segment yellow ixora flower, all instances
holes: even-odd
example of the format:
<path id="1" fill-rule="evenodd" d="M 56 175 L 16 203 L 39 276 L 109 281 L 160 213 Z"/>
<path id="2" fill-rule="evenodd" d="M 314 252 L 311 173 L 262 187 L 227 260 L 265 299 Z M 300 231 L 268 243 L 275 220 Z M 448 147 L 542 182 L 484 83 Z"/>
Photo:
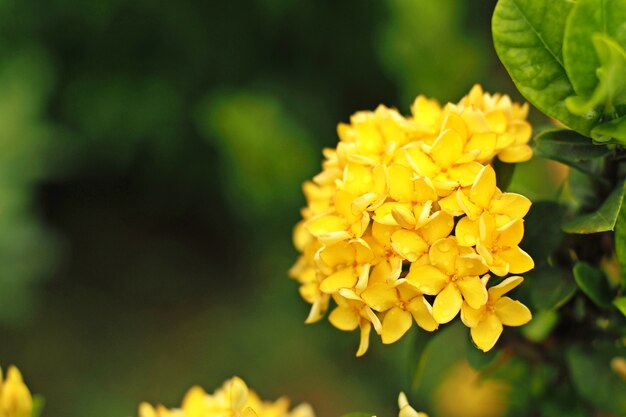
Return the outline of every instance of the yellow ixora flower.
<path id="1" fill-rule="evenodd" d="M 528 160 L 532 153 L 527 144 L 532 130 L 526 120 L 527 106 L 513 103 L 507 96 L 486 94 L 477 85 L 460 102 L 441 105 L 420 95 L 413 104 L 410 117 L 403 116 L 396 110 L 380 106 L 374 112 L 362 111 L 352 116 L 349 124 L 338 125 L 339 142 L 336 149 L 325 149 L 322 171 L 303 186 L 307 204 L 293 234 L 294 244 L 301 255 L 288 274 L 300 283 L 300 295 L 312 306 L 306 323 L 318 322 L 330 308 L 330 321 L 337 328 L 348 331 L 359 329 L 361 334 L 358 357 L 368 350 L 370 333 L 377 333 L 385 344 L 397 341 L 415 324 L 426 331 L 434 331 L 457 316 L 463 303 L 478 311 L 488 303 L 486 272 L 501 276 L 524 273 L 534 266 L 533 259 L 519 247 L 524 232 L 523 219 L 532 204 L 525 196 L 500 191 L 491 161 L 496 157 L 508 163 Z"/>
<path id="2" fill-rule="evenodd" d="M 398 400 L 399 412 L 399 417 L 428 417 L 428 415 L 422 412 L 418 412 L 410 405 L 406 396 L 404 392 L 400 392 Z"/>
<path id="3" fill-rule="evenodd" d="M 488 301 L 480 308 L 474 308 L 467 303 L 463 303 L 461 311 L 461 316 L 463 323 L 471 329 L 471 336 L 473 341 L 481 350 L 486 351 L 490 350 L 495 344 L 503 331 L 503 325 L 512 326 L 520 326 L 529 322 L 532 316 L 530 310 L 520 302 L 504 296 L 502 296 L 512 290 L 523 282 L 523 278 L 519 276 L 513 276 L 504 280 L 499 284 L 488 289 Z"/>
<path id="4" fill-rule="evenodd" d="M 25 384 L 22 376 L 19 370 L 14 366 L 9 366 L 7 370 L 6 378 L 3 379 L 2 371 L 0 368 L 0 417 L 30 417 L 33 407 L 33 402 L 31 394 L 28 388 Z"/>
<path id="5" fill-rule="evenodd" d="M 290 410 L 287 398 L 281 398 L 274 402 L 263 402 L 255 392 L 249 389 L 243 380 L 237 377 L 233 377 L 225 382 L 221 387 L 212 394 L 208 394 L 200 387 L 192 387 L 184 397 L 180 408 L 169 409 L 161 405 L 156 407 L 144 402 L 139 405 L 139 417 L 315 417 L 313 410 L 308 404 L 302 404 Z"/>

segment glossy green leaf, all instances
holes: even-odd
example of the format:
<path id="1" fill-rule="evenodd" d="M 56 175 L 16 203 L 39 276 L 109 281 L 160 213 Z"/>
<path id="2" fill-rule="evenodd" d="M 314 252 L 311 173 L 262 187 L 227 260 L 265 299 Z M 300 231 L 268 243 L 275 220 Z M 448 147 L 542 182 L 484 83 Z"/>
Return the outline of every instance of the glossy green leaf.
<path id="1" fill-rule="evenodd" d="M 615 37 L 617 41 L 626 40 L 626 34 L 621 27 L 626 20 L 626 0 L 577 0 L 567 20 L 563 43 L 563 57 L 566 71 L 577 94 L 582 95 L 591 95 L 598 82 L 596 70 L 600 65 L 600 61 L 593 46 L 592 35 L 602 33 Z"/>
<path id="2" fill-rule="evenodd" d="M 617 298 L 613 301 L 613 305 L 626 317 L 626 295 L 622 297 Z"/>
<path id="3" fill-rule="evenodd" d="M 534 313 L 533 318 L 529 323 L 521 328 L 523 335 L 529 340 L 535 343 L 539 343 L 545 340 L 549 336 L 556 325 L 558 324 L 559 316 L 557 312 L 553 310 L 542 310 Z"/>
<path id="4" fill-rule="evenodd" d="M 596 305 L 602 308 L 609 308 L 611 305 L 611 293 L 607 282 L 606 277 L 602 271 L 588 263 L 584 262 L 577 262 L 573 268 L 573 272 L 575 280 L 582 292 L 586 294 Z"/>
<path id="5" fill-rule="evenodd" d="M 525 216 L 525 233 L 521 245 L 533 258 L 537 264 L 540 264 L 548 258 L 560 245 L 564 235 L 560 228 L 560 221 L 564 212 L 564 207 L 558 203 L 553 201 L 538 201 L 533 203 L 528 214 Z"/>
<path id="6" fill-rule="evenodd" d="M 606 145 L 600 144 L 595 144 L 589 138 L 569 129 L 551 129 L 543 132 L 536 136 L 534 140 L 534 150 L 537 155 L 560 162 L 586 173 L 592 174 L 588 166 L 583 163 L 590 160 L 603 157 L 611 153 Z"/>
<path id="7" fill-rule="evenodd" d="M 586 234 L 610 231 L 614 230 L 621 207 L 624 194 L 624 185 L 622 182 L 608 197 L 597 211 L 590 213 L 578 216 L 564 223 L 562 228 L 566 233 L 582 234 Z"/>
<path id="8" fill-rule="evenodd" d="M 568 0 L 500 0 L 495 8 L 492 23 L 494 46 L 499 57 L 519 90 L 529 101 L 543 112 L 575 130 L 587 135 L 597 119 L 598 115 L 587 115 L 583 117 L 573 114 L 566 108 L 564 100 L 575 93 L 564 68 L 562 48 L 566 20 L 574 3 Z"/>
<path id="9" fill-rule="evenodd" d="M 625 352 L 617 352 L 615 348 L 601 346 L 603 347 L 592 349 L 584 349 L 580 347 L 573 347 L 568 350 L 566 356 L 571 378 L 577 391 L 582 398 L 600 409 L 619 415 L 624 415 L 626 411 L 626 382 L 617 375 L 610 367 L 611 358 Z"/>
<path id="10" fill-rule="evenodd" d="M 598 125 L 592 129 L 591 134 L 594 140 L 601 142 L 609 142 L 623 144 L 621 145 L 626 145 L 626 115 L 602 124 Z"/>
<path id="11" fill-rule="evenodd" d="M 574 96 L 566 99 L 566 107 L 573 113 L 582 115 L 595 112 L 597 108 L 601 106 L 606 114 L 613 114 L 615 111 L 615 106 L 626 103 L 626 70 L 626 51 L 617 42 L 607 35 L 600 34 L 596 34 L 592 36 L 594 48 L 600 60 L 601 64 L 595 72 L 599 81 L 597 86 L 593 93 L 589 96 Z"/>

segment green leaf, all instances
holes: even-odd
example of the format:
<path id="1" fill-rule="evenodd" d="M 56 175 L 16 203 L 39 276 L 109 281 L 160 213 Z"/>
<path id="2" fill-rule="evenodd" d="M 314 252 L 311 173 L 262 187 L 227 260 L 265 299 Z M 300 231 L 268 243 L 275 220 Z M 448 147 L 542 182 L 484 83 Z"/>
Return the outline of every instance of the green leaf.
<path id="1" fill-rule="evenodd" d="M 470 338 L 467 338 L 466 349 L 466 358 L 471 367 L 478 371 L 482 371 L 486 369 L 495 364 L 502 355 L 501 350 L 496 347 L 487 352 L 477 349 L 473 343 Z"/>
<path id="2" fill-rule="evenodd" d="M 506 163 L 501 161 L 497 158 L 493 159 L 492 164 L 497 175 L 497 187 L 503 190 L 507 190 L 515 173 L 516 163 Z"/>
<path id="3" fill-rule="evenodd" d="M 530 300 L 535 310 L 552 310 L 560 308 L 568 302 L 576 292 L 578 287 L 570 271 L 545 264 L 531 271 L 526 274 L 527 280 L 530 284 Z"/>
<path id="4" fill-rule="evenodd" d="M 597 107 L 602 106 L 606 114 L 613 114 L 615 111 L 615 106 L 626 103 L 626 70 L 626 53 L 620 45 L 608 36 L 600 34 L 594 34 L 592 38 L 596 52 L 601 61 L 601 65 L 596 71 L 599 82 L 594 92 L 589 96 L 574 96 L 566 99 L 566 106 L 573 113 L 582 115 L 590 112 L 594 112 Z"/>
<path id="5" fill-rule="evenodd" d="M 624 183 L 621 183 L 608 197 L 597 211 L 590 213 L 578 216 L 564 223 L 562 228 L 566 233 L 581 234 L 589 234 L 614 230 L 621 207 L 624 194 Z"/>
<path id="6" fill-rule="evenodd" d="M 613 305 L 626 317 L 626 296 L 622 297 L 617 298 L 613 301 Z"/>
<path id="7" fill-rule="evenodd" d="M 428 342 L 425 348 L 421 351 L 417 361 L 417 365 L 412 386 L 413 390 L 417 393 L 420 398 L 432 398 L 432 391 L 443 378 L 450 367 L 465 357 L 465 352 L 466 340 L 468 336 L 466 328 L 457 322 L 438 331 L 433 335 L 429 335 Z"/>
<path id="8" fill-rule="evenodd" d="M 616 253 L 620 269 L 620 286 L 622 290 L 626 290 L 626 207 L 621 207 L 616 224 L 614 237 L 615 239 L 615 243 Z"/>
<path id="9" fill-rule="evenodd" d="M 533 258 L 538 265 L 544 261 L 557 250 L 561 243 L 564 235 L 560 228 L 560 222 L 564 212 L 564 207 L 558 203 L 553 201 L 538 201 L 533 203 L 529 212 L 525 218 L 525 234 L 520 246 L 526 250 Z"/>
<path id="10" fill-rule="evenodd" d="M 584 262 L 577 262 L 574 267 L 573 270 L 574 277 L 580 289 L 598 306 L 602 308 L 610 308 L 612 295 L 605 276 L 602 271 L 588 263 Z"/>
<path id="11" fill-rule="evenodd" d="M 492 23 L 492 30 L 495 50 L 519 90 L 529 101 L 543 112 L 582 134 L 588 135 L 599 115 L 588 115 L 584 117 L 573 114 L 566 108 L 564 100 L 576 93 L 563 67 L 562 46 L 566 19 L 572 8 L 574 2 L 567 0 L 500 0 L 495 8 Z"/>
<path id="12" fill-rule="evenodd" d="M 595 145 L 589 138 L 569 129 L 552 129 L 543 132 L 536 136 L 534 140 L 534 150 L 537 155 L 563 163 L 586 173 L 591 174 L 588 167 L 582 163 L 589 160 L 603 157 L 611 153 L 606 145 Z"/>
<path id="13" fill-rule="evenodd" d="M 626 39 L 626 34 L 621 28 L 626 18 L 626 0 L 577 0 L 567 20 L 563 42 L 563 58 L 566 71 L 576 93 L 583 96 L 591 96 L 599 81 L 595 71 L 601 66 L 601 61 L 596 52 L 592 38 L 596 34 L 605 34 L 613 37 L 620 43 Z"/>
<path id="14" fill-rule="evenodd" d="M 572 380 L 576 389 L 581 397 L 598 408 L 619 415 L 624 415 L 626 411 L 626 381 L 622 380 L 610 367 L 611 358 L 625 353 L 609 347 L 603 347 L 591 349 L 584 349 L 580 347 L 572 347 L 567 352 L 566 357 Z"/>
<path id="15" fill-rule="evenodd" d="M 626 115 L 602 124 L 598 125 L 592 129 L 591 134 L 594 140 L 601 142 L 611 142 L 626 145 Z"/>
<path id="16" fill-rule="evenodd" d="M 522 332 L 527 339 L 535 343 L 539 343 L 545 340 L 550 334 L 556 325 L 558 324 L 559 316 L 557 312 L 553 310 L 542 310 L 534 313 L 532 321 L 520 328 Z"/>

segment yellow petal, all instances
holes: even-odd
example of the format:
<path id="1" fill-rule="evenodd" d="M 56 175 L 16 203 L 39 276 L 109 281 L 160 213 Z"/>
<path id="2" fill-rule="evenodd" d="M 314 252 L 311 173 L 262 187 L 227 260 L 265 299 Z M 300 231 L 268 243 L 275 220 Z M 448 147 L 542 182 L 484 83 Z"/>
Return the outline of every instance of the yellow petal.
<path id="1" fill-rule="evenodd" d="M 200 386 L 194 386 L 188 390 L 183 399 L 182 404 L 182 408 L 184 411 L 184 415 L 196 416 L 200 416 L 203 411 L 205 398 L 207 394 Z M 232 403 L 230 399 L 232 397 L 231 386 L 234 378 L 225 383 L 226 396 L 228 396 L 227 400 Z M 157 410 L 161 412 L 161 409 Z"/>
<path id="2" fill-rule="evenodd" d="M 486 119 L 490 129 L 491 130 L 498 134 L 503 133 L 507 130 L 508 123 L 507 119 L 505 115 L 502 111 L 494 111 L 486 115 Z"/>
<path id="3" fill-rule="evenodd" d="M 530 124 L 526 121 L 522 120 L 518 120 L 512 122 L 509 128 L 509 132 L 511 132 L 514 138 L 514 145 L 523 145 L 529 142 L 532 135 L 532 128 Z"/>
<path id="4" fill-rule="evenodd" d="M 471 277 L 467 277 L 456 281 L 456 283 L 461 292 L 466 303 L 472 308 L 477 309 L 486 304 L 488 297 L 487 289 L 478 276 Z"/>
<path id="5" fill-rule="evenodd" d="M 438 240 L 449 236 L 454 227 L 454 221 L 453 216 L 442 211 L 440 211 L 433 214 L 429 222 L 424 225 L 420 228 L 420 233 L 427 243 L 432 244 Z"/>
<path id="6" fill-rule="evenodd" d="M 531 206 L 530 200 L 524 196 L 514 193 L 503 193 L 491 200 L 491 204 L 488 210 L 493 214 L 498 214 L 508 216 L 511 220 L 523 218 L 528 212 Z"/>
<path id="7" fill-rule="evenodd" d="M 463 209 L 459 203 L 459 199 L 457 197 L 456 193 L 452 193 L 447 196 L 443 198 L 438 201 L 439 205 L 443 211 L 452 216 L 460 216 L 464 214 Z"/>
<path id="8" fill-rule="evenodd" d="M 508 247 L 517 246 L 521 241 L 523 237 L 524 233 L 524 225 L 523 220 L 519 219 L 512 221 L 501 227 L 497 229 L 499 234 L 498 241 L 498 245 L 501 247 Z"/>
<path id="9" fill-rule="evenodd" d="M 411 110 L 414 120 L 419 123 L 429 126 L 434 125 L 439 119 L 441 111 L 440 107 L 436 100 L 429 99 L 426 97 L 421 95 L 416 98 L 411 107 Z"/>
<path id="10" fill-rule="evenodd" d="M 368 306 L 377 311 L 381 312 L 392 308 L 398 300 L 397 290 L 386 283 L 377 283 L 368 286 L 363 292 L 361 296 Z"/>
<path id="11" fill-rule="evenodd" d="M 449 277 L 439 269 L 431 265 L 412 265 L 409 272 L 406 277 L 407 282 L 419 290 L 422 294 L 436 295 L 445 287 L 449 280 Z"/>
<path id="12" fill-rule="evenodd" d="M 402 229 L 396 231 L 392 234 L 391 241 L 393 249 L 401 256 L 411 262 L 416 261 L 420 256 L 428 251 L 428 244 L 416 232 Z"/>
<path id="13" fill-rule="evenodd" d="M 372 234 L 375 239 L 379 243 L 384 247 L 391 247 L 391 237 L 394 231 L 399 230 L 398 226 L 393 226 L 381 224 L 376 222 L 372 223 Z"/>
<path id="14" fill-rule="evenodd" d="M 351 267 L 347 267 L 339 270 L 326 278 L 321 282 L 320 286 L 320 290 L 326 293 L 331 293 L 335 292 L 341 288 L 351 288 L 355 286 L 358 280 L 358 276 L 355 274 L 355 270 Z"/>
<path id="15" fill-rule="evenodd" d="M 496 301 L 503 295 L 509 292 L 515 288 L 523 282 L 523 277 L 519 276 L 513 276 L 503 280 L 502 282 L 488 289 L 489 296 L 492 301 Z"/>
<path id="16" fill-rule="evenodd" d="M 379 197 L 378 193 L 370 192 L 363 195 L 354 199 L 351 204 L 351 210 L 353 214 L 357 214 L 362 212 L 369 208 Z"/>
<path id="17" fill-rule="evenodd" d="M 156 410 L 149 404 L 145 402 L 144 402 L 140 404 L 139 409 L 139 417 L 158 417 Z"/>
<path id="18" fill-rule="evenodd" d="M 489 126 L 486 119 L 484 115 L 481 110 L 476 109 L 466 108 L 462 111 L 461 116 L 469 128 L 470 132 L 474 133 L 479 132 L 477 133 L 488 132 L 489 130 Z"/>
<path id="19" fill-rule="evenodd" d="M 356 141 L 359 149 L 366 153 L 378 153 L 384 150 L 384 139 L 374 123 L 369 123 L 366 122 L 362 123 L 357 123 L 355 127 L 356 133 Z"/>
<path id="20" fill-rule="evenodd" d="M 463 303 L 461 309 L 461 319 L 464 324 L 470 328 L 476 327 L 482 318 L 486 308 L 473 309 L 475 308 L 470 307 L 467 303 Z"/>
<path id="21" fill-rule="evenodd" d="M 460 311 L 463 299 L 460 292 L 456 285 L 450 283 L 436 296 L 433 306 L 433 317 L 438 323 L 442 324 L 450 322 Z"/>
<path id="22" fill-rule="evenodd" d="M 433 316 L 432 308 L 426 299 L 422 296 L 418 296 L 413 298 L 409 304 L 408 308 L 417 324 L 421 328 L 427 331 L 431 332 L 437 329 L 439 325 Z"/>
<path id="23" fill-rule="evenodd" d="M 475 246 L 478 240 L 479 229 L 477 220 L 472 220 L 467 217 L 462 217 L 458 222 L 455 229 L 455 235 L 457 239 L 457 243 L 461 246 Z"/>
<path id="24" fill-rule="evenodd" d="M 475 162 L 470 162 L 459 165 L 455 165 L 447 171 L 449 178 L 455 181 L 463 187 L 471 186 L 475 181 L 477 177 L 483 168 L 482 164 Z"/>
<path id="25" fill-rule="evenodd" d="M 337 306 L 330 314 L 329 317 L 329 321 L 337 328 L 341 330 L 347 331 L 351 331 L 355 330 L 358 326 L 360 321 L 360 316 L 353 308 L 341 306 Z"/>
<path id="26" fill-rule="evenodd" d="M 472 202 L 470 198 L 464 193 L 462 189 L 458 189 L 455 194 L 459 205 L 462 209 L 465 214 L 473 220 L 477 219 L 483 213 L 483 208 L 476 204 Z"/>
<path id="27" fill-rule="evenodd" d="M 502 324 L 509 326 L 520 326 L 529 322 L 532 317 L 530 310 L 520 302 L 507 297 L 502 297 L 496 302 L 494 307 L 495 313 Z"/>
<path id="28" fill-rule="evenodd" d="M 247 407 L 241 412 L 240 417 L 258 417 L 257 413 L 250 407 Z"/>
<path id="29" fill-rule="evenodd" d="M 346 230 L 346 225 L 344 221 L 341 217 L 333 215 L 324 215 L 316 217 L 309 220 L 305 225 L 308 231 L 314 236 L 318 237 L 322 235 L 334 232 Z"/>
<path id="30" fill-rule="evenodd" d="M 393 207 L 399 203 L 391 202 L 386 202 L 377 207 L 375 211 L 375 215 L 373 217 L 374 222 L 378 223 L 382 225 L 393 226 L 397 226 L 397 221 L 393 218 L 392 211 Z"/>
<path id="31" fill-rule="evenodd" d="M 338 214 L 349 223 L 353 223 L 357 220 L 357 216 L 353 213 L 352 206 L 353 202 L 355 199 L 355 195 L 346 190 L 337 190 L 335 197 L 335 208 Z"/>
<path id="32" fill-rule="evenodd" d="M 361 332 L 360 333 L 360 342 L 359 347 L 355 356 L 359 357 L 363 355 L 367 352 L 369 345 L 369 338 L 371 330 L 371 326 L 370 322 L 364 321 L 362 320 L 360 327 Z"/>
<path id="33" fill-rule="evenodd" d="M 343 241 L 332 245 L 328 245 L 319 252 L 319 255 L 324 264 L 332 268 L 337 267 L 335 266 L 349 264 L 354 262 L 355 258 L 355 253 L 353 247 L 347 242 Z"/>
<path id="34" fill-rule="evenodd" d="M 424 203 L 428 201 L 433 201 L 437 199 L 437 194 L 431 182 L 424 178 L 414 178 L 413 181 L 414 191 L 415 189 L 414 197 L 414 201 L 421 203 Z"/>
<path id="35" fill-rule="evenodd" d="M 509 266 L 509 272 L 514 274 L 518 274 L 526 272 L 534 268 L 534 262 L 532 258 L 524 251 L 520 248 L 516 246 L 516 247 L 509 248 L 502 251 L 498 252 L 499 257 L 505 261 Z"/>
<path id="36" fill-rule="evenodd" d="M 531 159 L 533 154 L 532 148 L 527 145 L 520 145 L 518 146 L 511 146 L 504 149 L 498 153 L 498 157 L 502 162 L 509 163 L 519 163 L 527 161 Z"/>
<path id="37" fill-rule="evenodd" d="M 461 117 L 457 113 L 450 112 L 446 116 L 441 129 L 443 131 L 450 129 L 454 130 L 464 141 L 468 137 L 469 133 L 468 127 Z"/>
<path id="38" fill-rule="evenodd" d="M 232 410 L 237 411 L 241 411 L 247 402 L 249 393 L 248 392 L 248 388 L 245 383 L 241 378 L 237 377 L 233 377 L 230 382 L 230 401 Z"/>
<path id="39" fill-rule="evenodd" d="M 397 201 L 407 202 L 412 200 L 414 192 L 414 188 L 412 180 L 412 171 L 406 167 L 399 164 L 392 164 L 389 168 L 389 195 Z"/>
<path id="40" fill-rule="evenodd" d="M 459 249 L 454 238 L 445 238 L 434 242 L 429 251 L 429 258 L 432 265 L 449 274 L 455 273 L 456 260 L 459 255 Z"/>
<path id="41" fill-rule="evenodd" d="M 411 165 L 411 166 L 418 174 L 422 176 L 431 178 L 435 176 L 440 171 L 440 167 L 433 161 L 433 159 L 423 151 L 417 147 L 411 147 L 405 151 L 407 160 Z"/>
<path id="42" fill-rule="evenodd" d="M 470 200 L 482 208 L 488 208 L 492 198 L 496 191 L 496 175 L 495 171 L 491 165 L 485 165 L 477 176 L 470 190 Z"/>
<path id="43" fill-rule="evenodd" d="M 492 246 L 496 235 L 495 221 L 494 217 L 484 212 L 480 217 L 479 222 L 479 239 L 482 244 L 486 246 Z"/>
<path id="44" fill-rule="evenodd" d="M 495 151 L 497 142 L 497 134 L 493 132 L 486 132 L 482 133 L 474 133 L 468 142 L 465 147 L 465 152 L 472 151 L 477 151 L 479 152 L 476 158 L 479 161 L 488 161 L 493 155 Z"/>
<path id="45" fill-rule="evenodd" d="M 490 350 L 494 346 L 501 334 L 503 329 L 502 323 L 500 321 L 494 314 L 485 314 L 482 319 L 475 327 L 471 328 L 471 335 L 473 340 L 477 347 L 486 352 Z"/>
<path id="46" fill-rule="evenodd" d="M 407 229 L 413 229 L 416 223 L 416 219 L 413 213 L 410 209 L 405 206 L 400 204 L 397 204 L 393 206 L 391 213 L 393 217 L 400 226 Z"/>
<path id="47" fill-rule="evenodd" d="M 343 178 L 343 187 L 345 190 L 350 192 L 354 195 L 362 195 L 368 192 L 372 191 L 373 182 L 374 180 L 371 169 L 360 164 L 352 163 L 348 163 L 344 169 Z"/>
<path id="48" fill-rule="evenodd" d="M 382 323 L 382 331 L 381 335 L 383 344 L 388 344 L 393 343 L 402 337 L 410 328 L 412 324 L 412 317 L 410 313 L 397 307 L 394 307 L 386 313 Z"/>
<path id="49" fill-rule="evenodd" d="M 470 254 L 465 254 L 458 257 L 456 263 L 456 275 L 460 277 L 471 276 L 480 276 L 486 273 L 489 269 L 487 265 L 485 265 L 483 258 L 472 251 Z"/>
<path id="50" fill-rule="evenodd" d="M 461 135 L 454 130 L 449 129 L 443 132 L 437 139 L 431 148 L 430 153 L 438 166 L 445 169 L 453 165 L 460 157 L 462 153 L 464 144 Z"/>

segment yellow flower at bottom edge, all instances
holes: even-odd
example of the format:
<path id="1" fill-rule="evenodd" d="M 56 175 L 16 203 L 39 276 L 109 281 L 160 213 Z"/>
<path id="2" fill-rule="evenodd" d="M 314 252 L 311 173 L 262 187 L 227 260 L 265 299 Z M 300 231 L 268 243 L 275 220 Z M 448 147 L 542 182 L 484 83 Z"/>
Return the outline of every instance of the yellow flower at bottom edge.
<path id="1" fill-rule="evenodd" d="M 139 417 L 315 417 L 314 410 L 307 404 L 302 404 L 289 411 L 289 401 L 285 398 L 281 398 L 274 402 L 263 402 L 254 391 L 249 390 L 244 381 L 236 376 L 225 382 L 222 386 L 212 394 L 208 394 L 201 388 L 197 386 L 190 389 L 185 396 L 180 408 L 170 409 L 160 405 L 156 407 L 144 402 L 139 405 Z"/>
<path id="2" fill-rule="evenodd" d="M 7 373 L 6 379 L 3 380 L 2 372 L 0 368 L 0 417 L 27 417 L 31 415 L 33 404 L 31 393 L 25 384 L 22 376 L 19 370 L 14 366 L 9 366 Z"/>
<path id="3" fill-rule="evenodd" d="M 495 345 L 503 330 L 503 325 L 512 326 L 520 326 L 529 322 L 532 317 L 530 310 L 520 302 L 503 296 L 523 282 L 522 276 L 513 276 L 504 280 L 499 284 L 488 289 L 488 302 L 482 307 L 476 310 L 464 302 L 461 309 L 461 316 L 463 323 L 471 329 L 471 337 L 475 344 L 483 351 L 488 351 Z"/>
<path id="4" fill-rule="evenodd" d="M 408 402 L 408 400 L 404 392 L 400 392 L 398 400 L 399 409 L 399 417 L 428 417 L 428 415 L 424 413 L 416 411 Z"/>

